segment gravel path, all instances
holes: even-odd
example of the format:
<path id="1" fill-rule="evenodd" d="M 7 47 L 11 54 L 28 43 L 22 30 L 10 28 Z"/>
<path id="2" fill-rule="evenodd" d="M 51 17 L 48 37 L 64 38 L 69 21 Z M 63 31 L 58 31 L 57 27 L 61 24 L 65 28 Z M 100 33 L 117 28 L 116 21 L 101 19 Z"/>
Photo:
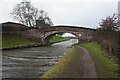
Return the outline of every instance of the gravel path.
<path id="1" fill-rule="evenodd" d="M 81 55 L 83 55 L 81 60 L 80 73 L 80 78 L 97 78 L 96 70 L 94 62 L 91 57 L 89 53 L 85 48 L 79 47 L 83 54 Z"/>

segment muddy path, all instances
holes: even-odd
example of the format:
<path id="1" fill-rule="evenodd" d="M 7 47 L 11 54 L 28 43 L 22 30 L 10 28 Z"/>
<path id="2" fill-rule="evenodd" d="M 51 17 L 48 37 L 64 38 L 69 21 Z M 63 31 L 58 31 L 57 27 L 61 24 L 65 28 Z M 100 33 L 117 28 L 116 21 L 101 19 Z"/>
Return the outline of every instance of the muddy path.
<path id="1" fill-rule="evenodd" d="M 90 55 L 88 51 L 84 48 L 79 46 L 80 49 L 82 53 L 81 63 L 80 70 L 80 78 L 97 78 L 97 74 L 95 64 Z"/>

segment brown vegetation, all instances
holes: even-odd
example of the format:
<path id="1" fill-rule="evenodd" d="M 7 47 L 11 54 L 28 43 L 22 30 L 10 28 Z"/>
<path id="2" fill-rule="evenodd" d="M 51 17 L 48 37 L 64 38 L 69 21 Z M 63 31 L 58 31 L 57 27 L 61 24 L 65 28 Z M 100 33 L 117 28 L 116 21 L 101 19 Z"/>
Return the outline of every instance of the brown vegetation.
<path id="1" fill-rule="evenodd" d="M 117 51 L 118 53 L 118 33 L 117 29 L 118 27 L 117 23 L 117 19 L 116 15 L 113 15 L 112 17 L 110 16 L 105 18 L 107 19 L 102 20 L 100 24 L 101 27 L 97 29 L 97 31 L 95 35 L 95 38 L 103 47 L 104 48 L 108 51 L 114 55 L 118 55 Z"/>

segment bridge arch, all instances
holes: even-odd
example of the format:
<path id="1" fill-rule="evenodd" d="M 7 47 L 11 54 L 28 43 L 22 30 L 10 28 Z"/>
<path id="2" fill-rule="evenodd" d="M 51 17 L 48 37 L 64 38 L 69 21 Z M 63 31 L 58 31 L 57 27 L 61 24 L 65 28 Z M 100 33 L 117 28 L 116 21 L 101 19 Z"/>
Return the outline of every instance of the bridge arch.
<path id="1" fill-rule="evenodd" d="M 73 26 L 64 26 L 58 25 L 60 26 L 52 26 L 49 28 L 43 30 L 41 29 L 35 29 L 26 31 L 23 36 L 25 36 L 30 39 L 35 40 L 41 43 L 43 44 L 41 45 L 50 45 L 50 41 L 49 43 L 51 37 L 56 34 L 59 33 L 70 33 L 74 35 L 78 38 L 78 42 L 80 43 L 81 42 L 92 41 L 93 37 L 94 31 L 97 31 L 94 29 L 81 27 Z"/>
<path id="2" fill-rule="evenodd" d="M 78 43 L 88 41 L 90 41 L 92 37 L 92 34 L 94 30 L 92 29 L 80 27 L 70 26 L 56 26 L 52 27 L 45 31 L 44 36 L 44 44 L 46 44 L 50 45 L 50 41 L 49 43 L 51 37 L 56 34 L 61 33 L 70 33 L 76 36 L 78 40 Z"/>
<path id="3" fill-rule="evenodd" d="M 55 32 L 48 35 L 44 37 L 45 44 L 50 45 L 51 43 L 50 44 L 50 40 L 55 34 L 64 33 L 68 33 L 73 34 L 77 39 L 81 36 L 74 32 L 64 31 L 58 32 L 60 31 L 56 32 Z"/>

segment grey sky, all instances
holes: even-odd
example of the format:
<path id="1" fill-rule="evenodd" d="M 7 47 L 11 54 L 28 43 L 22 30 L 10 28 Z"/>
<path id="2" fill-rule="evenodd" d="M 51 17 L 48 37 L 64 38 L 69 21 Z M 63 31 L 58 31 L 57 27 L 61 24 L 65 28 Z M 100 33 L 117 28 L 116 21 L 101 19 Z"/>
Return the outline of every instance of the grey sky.
<path id="1" fill-rule="evenodd" d="M 48 13 L 52 20 L 55 26 L 56 25 L 71 25 L 86 26 L 91 28 L 95 28 L 99 26 L 99 22 L 106 17 L 111 15 L 115 13 L 117 13 L 117 9 L 118 3 L 116 3 L 120 0 L 30 0 L 34 6 L 47 12 L 48 12 Z M 15 22 L 17 21 L 13 20 L 12 14 L 11 16 L 10 13 L 16 4 L 21 2 L 23 0 L 0 0 L 0 23 L 6 22 L 9 21 Z"/>

